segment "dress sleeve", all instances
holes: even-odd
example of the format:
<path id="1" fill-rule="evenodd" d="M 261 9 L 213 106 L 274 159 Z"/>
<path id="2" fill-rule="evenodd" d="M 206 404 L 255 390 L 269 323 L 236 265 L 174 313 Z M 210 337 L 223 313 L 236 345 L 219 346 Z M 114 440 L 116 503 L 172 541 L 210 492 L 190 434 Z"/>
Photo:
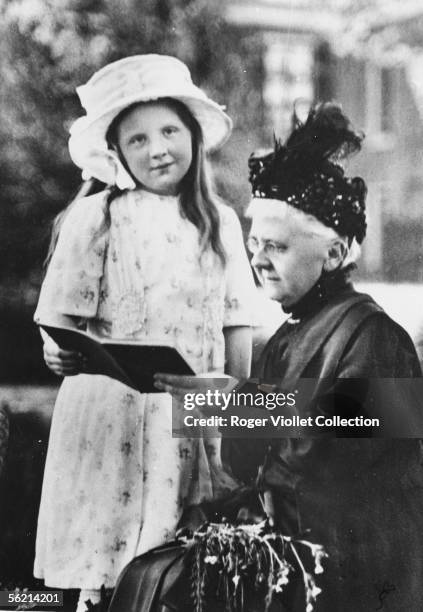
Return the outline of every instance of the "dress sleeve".
<path id="1" fill-rule="evenodd" d="M 60 316 L 65 315 L 83 318 L 91 318 L 96 315 L 98 303 L 100 282 L 102 276 L 107 246 L 108 233 L 104 225 L 104 194 L 98 194 L 79 200 L 71 207 L 64 220 L 60 231 L 59 238 L 42 285 L 37 308 L 34 317 L 34 321 L 53 324 L 60 322 Z"/>
<path id="2" fill-rule="evenodd" d="M 254 283 L 252 272 L 246 253 L 240 224 L 237 215 L 231 208 L 224 206 L 221 210 L 222 240 L 226 253 L 227 258 L 225 276 L 225 303 L 223 327 L 242 326 L 251 326 L 253 321 L 252 305 L 255 301 L 257 290 Z"/>
<path id="3" fill-rule="evenodd" d="M 379 419 L 379 424 L 370 435 L 380 437 L 417 437 L 417 433 L 423 431 L 423 415 L 421 407 L 421 398 L 423 390 L 423 382 L 420 365 L 413 343 L 407 332 L 382 312 L 366 319 L 357 329 L 346 348 L 345 352 L 340 361 L 332 392 L 331 406 L 334 407 L 334 413 L 343 416 L 354 416 L 360 413 L 366 417 Z M 351 430 L 344 430 L 339 436 L 351 436 Z M 368 435 L 364 429 L 360 434 L 364 438 Z"/>
<path id="4" fill-rule="evenodd" d="M 383 313 L 379 313 L 365 320 L 357 329 L 346 348 L 338 367 L 337 378 L 410 378 L 421 376 L 421 372 L 415 348 L 411 339 L 405 330 Z"/>

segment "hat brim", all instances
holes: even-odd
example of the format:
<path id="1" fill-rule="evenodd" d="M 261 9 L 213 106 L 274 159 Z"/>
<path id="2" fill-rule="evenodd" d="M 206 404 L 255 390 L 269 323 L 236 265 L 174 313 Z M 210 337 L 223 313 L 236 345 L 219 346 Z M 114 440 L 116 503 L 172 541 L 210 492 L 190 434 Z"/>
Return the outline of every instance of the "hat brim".
<path id="1" fill-rule="evenodd" d="M 157 92 L 156 96 L 133 95 L 120 100 L 119 104 L 106 112 L 94 118 L 87 115 L 79 118 L 73 123 L 70 129 L 69 150 L 73 162 L 83 170 L 84 174 L 97 178 L 103 182 L 108 183 L 113 182 L 106 138 L 106 133 L 113 120 L 123 110 L 129 106 L 138 102 L 146 102 L 158 100 L 165 97 L 178 100 L 185 104 L 197 120 L 202 130 L 205 149 L 209 151 L 218 150 L 228 139 L 232 130 L 232 121 L 219 105 L 208 98 L 192 97 L 185 94 L 173 94 Z M 104 155 L 104 164 L 100 161 Z"/>

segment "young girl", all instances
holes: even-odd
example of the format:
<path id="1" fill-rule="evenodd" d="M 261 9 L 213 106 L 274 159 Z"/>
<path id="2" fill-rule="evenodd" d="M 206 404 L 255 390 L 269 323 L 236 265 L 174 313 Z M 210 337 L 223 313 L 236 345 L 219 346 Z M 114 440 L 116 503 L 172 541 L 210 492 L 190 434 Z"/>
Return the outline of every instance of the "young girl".
<path id="1" fill-rule="evenodd" d="M 106 190 L 74 202 L 65 215 L 43 286 L 35 318 L 37 322 L 78 326 L 85 322 L 88 332 L 99 337 L 175 341 L 196 372 L 223 371 L 237 377 L 249 376 L 250 316 L 247 307 L 254 289 L 237 216 L 229 207 L 217 203 L 206 174 L 205 150 L 220 147 L 230 134 L 231 121 L 221 108 L 192 83 L 188 69 L 178 60 L 169 56 L 146 55 L 130 57 L 113 63 L 98 71 L 78 93 L 87 112 L 71 128 L 70 153 L 85 177 L 91 176 L 110 186 Z M 221 474 L 217 440 L 171 438 L 171 397 L 165 393 L 141 394 L 109 378 L 83 374 L 83 357 L 61 349 L 47 338 L 44 351 L 46 362 L 53 371 L 66 376 L 55 405 L 41 501 L 36 548 L 35 575 L 54 588 L 82 588 L 79 607 L 83 611 L 85 599 L 98 600 L 101 585 L 112 588 L 121 569 L 131 558 L 171 538 L 184 507 L 209 497 L 232 483 Z"/>

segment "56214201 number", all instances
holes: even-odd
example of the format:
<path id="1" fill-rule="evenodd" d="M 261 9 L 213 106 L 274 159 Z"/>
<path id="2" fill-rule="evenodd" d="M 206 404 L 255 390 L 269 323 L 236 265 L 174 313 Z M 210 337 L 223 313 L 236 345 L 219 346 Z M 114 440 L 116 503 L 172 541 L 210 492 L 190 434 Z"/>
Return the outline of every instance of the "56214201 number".
<path id="1" fill-rule="evenodd" d="M 17 591 L 0 590 L 0 606 L 9 607 L 14 607 L 22 604 L 42 606 L 63 606 L 63 591 L 56 591 L 52 590 L 48 591 Z"/>

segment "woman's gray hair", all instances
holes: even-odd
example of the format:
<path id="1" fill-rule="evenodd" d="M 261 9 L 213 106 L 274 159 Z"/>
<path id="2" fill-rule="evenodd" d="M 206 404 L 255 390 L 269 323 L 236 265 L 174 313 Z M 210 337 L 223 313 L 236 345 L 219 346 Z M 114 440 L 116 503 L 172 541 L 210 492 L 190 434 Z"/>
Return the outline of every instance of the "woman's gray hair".
<path id="1" fill-rule="evenodd" d="M 305 233 L 315 237 L 320 238 L 326 242 L 330 242 L 336 239 L 343 242 L 345 249 L 345 256 L 340 267 L 345 268 L 359 259 L 361 252 L 361 248 L 354 237 L 351 241 L 348 237 L 339 235 L 334 229 L 325 225 L 315 217 L 300 210 L 281 200 L 262 198 L 253 198 L 246 210 L 246 216 L 252 218 L 254 214 L 266 212 L 269 216 L 273 216 L 279 218 L 289 215 L 298 219 L 303 227 Z"/>

